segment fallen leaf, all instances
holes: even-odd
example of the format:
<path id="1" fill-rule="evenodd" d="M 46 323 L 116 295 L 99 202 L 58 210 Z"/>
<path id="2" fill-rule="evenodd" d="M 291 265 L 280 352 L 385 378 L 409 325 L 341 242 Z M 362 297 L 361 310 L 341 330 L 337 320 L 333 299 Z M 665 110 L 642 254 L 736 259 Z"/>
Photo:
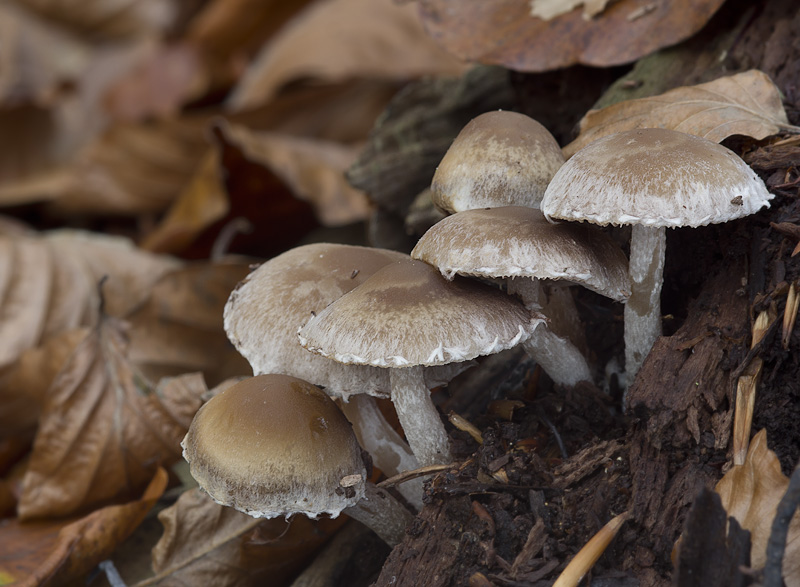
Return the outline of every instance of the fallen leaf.
<path id="1" fill-rule="evenodd" d="M 158 515 L 165 528 L 163 536 L 153 550 L 154 577 L 138 584 L 137 587 L 152 585 L 214 585 L 220 587 L 229 587 L 259 584 L 280 584 L 292 577 L 324 542 L 343 524 L 344 516 L 334 520 L 326 519 L 313 521 L 304 516 L 293 516 L 288 522 L 282 518 L 267 520 L 253 518 L 234 509 L 218 505 L 206 493 L 194 488 L 184 493 L 173 506 Z"/>
<path id="2" fill-rule="evenodd" d="M 421 18 L 430 35 L 446 49 L 463 60 L 502 65 L 513 70 L 532 72 L 548 71 L 576 64 L 604 67 L 632 62 L 658 49 L 675 44 L 691 36 L 703 26 L 722 4 L 724 0 L 678 0 L 671 2 L 649 2 L 645 0 L 620 0 L 609 5 L 602 14 L 587 22 L 577 9 L 548 21 L 532 17 L 528 0 L 497 0 L 490 2 L 479 0 L 420 0 Z M 652 10 L 637 12 L 643 5 L 652 6 Z"/>
<path id="3" fill-rule="evenodd" d="M 96 40 L 123 40 L 166 32 L 175 20 L 178 8 L 176 0 L 141 0 L 134 2 L 127 0 L 13 0 L 18 4 L 24 6 L 44 19 L 56 22 L 86 37 Z"/>
<path id="4" fill-rule="evenodd" d="M 789 480 L 782 472 L 780 463 L 775 453 L 768 449 L 766 430 L 761 430 L 752 438 L 744 465 L 733 466 L 717 484 L 716 489 L 729 516 L 733 516 L 743 528 L 751 532 L 751 566 L 755 569 L 763 569 L 766 559 L 766 549 L 777 507 L 779 502 L 788 488 Z M 783 575 L 787 585 L 800 584 L 800 512 L 796 512 L 790 525 L 783 565 Z"/>
<path id="5" fill-rule="evenodd" d="M 589 20 L 602 12 L 611 0 L 530 0 L 530 12 L 531 16 L 540 18 L 544 20 L 551 20 L 556 17 L 567 13 L 580 6 L 584 6 L 583 15 L 584 20 Z"/>
<path id="6" fill-rule="evenodd" d="M 297 137 L 285 134 L 253 131 L 241 125 L 224 124 L 218 127 L 225 140 L 240 149 L 246 158 L 265 167 L 286 183 L 297 197 L 312 204 L 318 218 L 323 225 L 334 226 L 348 224 L 366 219 L 369 213 L 369 204 L 365 195 L 349 185 L 344 175 L 345 170 L 351 165 L 358 155 L 359 147 L 316 139 Z"/>
<path id="7" fill-rule="evenodd" d="M 0 368 L 6 367 L 18 359 L 25 350 L 35 347 L 57 333 L 95 323 L 100 300 L 98 283 L 105 276 L 104 296 L 107 314 L 122 316 L 143 300 L 156 280 L 167 271 L 181 265 L 176 259 L 140 251 L 126 238 L 67 230 L 12 237 L 0 235 L 0 346 Z"/>
<path id="8" fill-rule="evenodd" d="M 130 343 L 128 358 L 152 381 L 189 372 L 202 372 L 211 387 L 232 376 L 250 375 L 252 371 L 246 361 L 235 350 L 228 340 L 223 327 L 223 308 L 232 290 L 250 271 L 247 263 L 203 263 L 199 262 L 165 275 L 153 288 L 146 302 L 128 316 Z"/>
<path id="9" fill-rule="evenodd" d="M 310 79 L 319 82 L 339 82 L 354 78 L 388 79 L 401 81 L 425 75 L 452 74 L 462 71 L 465 66 L 441 50 L 427 37 L 416 15 L 416 5 L 400 4 L 387 0 L 331 0 L 313 3 L 284 27 L 265 47 L 245 73 L 227 104 L 234 111 L 254 108 L 271 101 L 282 87 L 293 81 Z"/>
<path id="10" fill-rule="evenodd" d="M 21 522 L 17 520 L 8 520 L 0 526 L 0 584 L 24 587 L 64 585 L 82 578 L 102 561 L 110 557 L 111 553 L 132 533 L 162 494 L 167 484 L 168 476 L 165 470 L 159 467 L 140 499 L 126 504 L 104 507 L 82 518 L 53 521 Z"/>
<path id="11" fill-rule="evenodd" d="M 794 128 L 789 125 L 779 90 L 765 73 L 758 70 L 750 70 L 731 76 L 726 76 L 700 85 L 679 87 L 657 96 L 625 101 L 597 110 L 592 110 L 580 121 L 580 135 L 563 149 L 567 157 L 597 139 L 618 132 L 640 128 L 665 128 L 703 137 L 718 143 L 731 135 L 744 135 L 760 140 L 783 130 Z"/>
<path id="12" fill-rule="evenodd" d="M 169 408 L 131 364 L 127 356 L 127 343 L 123 324 L 117 319 L 104 317 L 78 346 L 48 391 L 23 484 L 18 510 L 21 520 L 70 515 L 115 500 L 123 500 L 140 491 L 160 465 L 173 463 L 181 457 L 180 442 L 186 431 L 185 418 L 176 419 L 174 406 Z M 202 399 L 181 394 L 175 401 L 189 404 L 186 409 L 190 411 L 198 409 Z"/>

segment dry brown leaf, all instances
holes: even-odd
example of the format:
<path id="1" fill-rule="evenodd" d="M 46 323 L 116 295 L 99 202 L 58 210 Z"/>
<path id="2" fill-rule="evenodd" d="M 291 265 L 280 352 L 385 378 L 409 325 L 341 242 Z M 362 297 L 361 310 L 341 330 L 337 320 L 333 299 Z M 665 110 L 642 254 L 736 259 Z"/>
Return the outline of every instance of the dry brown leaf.
<path id="1" fill-rule="evenodd" d="M 454 74 L 463 70 L 463 65 L 440 49 L 428 38 L 419 22 L 415 4 L 400 4 L 387 0 L 331 0 L 314 3 L 284 27 L 264 49 L 244 75 L 229 103 L 233 111 L 254 108 L 271 101 L 281 88 L 292 81 L 309 79 L 322 82 L 338 82 L 354 78 L 404 80 L 425 75 Z"/>
<path id="2" fill-rule="evenodd" d="M 632 62 L 660 48 L 675 44 L 691 36 L 701 28 L 725 0 L 675 0 L 671 2 L 654 2 L 650 0 L 621 0 L 612 3 L 599 15 L 590 21 L 584 20 L 581 11 L 575 10 L 547 21 L 532 17 L 528 0 L 420 0 L 421 15 L 428 33 L 450 52 L 464 60 L 501 65 L 518 71 L 539 72 L 580 64 L 602 67 Z"/>
<path id="3" fill-rule="evenodd" d="M 731 76 L 723 77 L 703 84 L 676 88 L 658 96 L 625 101 L 597 110 L 590 111 L 580 122 L 580 135 L 563 149 L 567 157 L 597 139 L 618 132 L 640 128 L 666 128 L 700 136 L 719 143 L 731 135 L 745 135 L 759 140 L 791 128 L 784 110 L 779 90 L 765 73 L 758 70 L 751 70 Z"/>
<path id="4" fill-rule="evenodd" d="M 100 40 L 121 40 L 151 35 L 165 32 L 174 21 L 178 9 L 176 0 L 13 0 L 17 4 L 24 6 L 44 19 L 56 22 L 84 36 Z"/>
<path id="5" fill-rule="evenodd" d="M 176 419 L 174 406 L 168 407 L 130 363 L 123 323 L 105 316 L 76 349 L 48 390 L 29 465 L 24 477 L 18 512 L 21 520 L 68 515 L 114 500 L 128 499 L 145 485 L 159 466 L 179 460 L 181 453 L 180 442 L 187 429 L 185 418 Z M 187 403 L 186 411 L 199 409 L 202 399 L 181 394 L 171 402 Z"/>
<path id="6" fill-rule="evenodd" d="M 24 587 L 62 585 L 82 578 L 102 561 L 110 557 L 111 553 L 132 533 L 162 494 L 167 485 L 168 475 L 164 469 L 158 469 L 140 499 L 126 504 L 105 507 L 77 520 L 73 519 L 22 523 L 17 520 L 7 520 L 0 528 L 0 584 Z"/>
<path id="7" fill-rule="evenodd" d="M 716 489 L 729 516 L 733 516 L 743 528 L 751 532 L 751 566 L 756 569 L 763 569 L 766 558 L 766 548 L 777 507 L 789 484 L 789 479 L 782 473 L 780 463 L 775 453 L 768 449 L 766 430 L 761 430 L 752 439 L 744 465 L 733 467 L 717 484 Z M 800 512 L 796 512 L 790 525 L 783 565 L 783 575 L 787 584 L 800 584 Z"/>
<path id="8" fill-rule="evenodd" d="M 280 584 L 296 573 L 319 546 L 343 523 L 343 519 L 311 521 L 304 516 L 294 516 L 289 523 L 282 518 L 267 520 L 256 519 L 228 507 L 220 506 L 199 489 L 186 491 L 173 506 L 158 515 L 165 528 L 164 534 L 153 550 L 153 566 L 156 576 L 137 585 L 214 585 L 220 587 L 245 586 L 267 581 L 271 584 Z"/>
<path id="9" fill-rule="evenodd" d="M 130 324 L 130 359 L 152 381 L 189 372 L 202 372 L 211 387 L 232 376 L 250 375 L 252 371 L 246 361 L 235 351 L 224 332 L 222 315 L 224 306 L 232 289 L 249 273 L 249 265 L 244 263 L 213 264 L 209 263 L 197 263 L 166 275 L 154 286 L 148 301 L 128 316 Z"/>
<path id="10" fill-rule="evenodd" d="M 295 137 L 278 133 L 253 131 L 241 125 L 224 124 L 219 127 L 225 140 L 239 148 L 247 159 L 264 166 L 286 183 L 297 197 L 312 204 L 316 214 L 321 223 L 328 226 L 337 226 L 365 220 L 369 213 L 369 204 L 365 194 L 351 187 L 343 174 L 356 158 L 359 151 L 359 147 L 315 139 Z"/>
<path id="11" fill-rule="evenodd" d="M 0 235 L 0 348 L 0 369 L 9 366 L 26 350 L 35 347 L 55 334 L 95 322 L 100 299 L 98 284 L 105 276 L 104 296 L 106 311 L 111 315 L 120 316 L 128 312 L 145 298 L 151 287 L 166 272 L 181 265 L 176 259 L 140 251 L 124 238 L 74 231 L 56 231 L 39 235 L 9 237 Z"/>

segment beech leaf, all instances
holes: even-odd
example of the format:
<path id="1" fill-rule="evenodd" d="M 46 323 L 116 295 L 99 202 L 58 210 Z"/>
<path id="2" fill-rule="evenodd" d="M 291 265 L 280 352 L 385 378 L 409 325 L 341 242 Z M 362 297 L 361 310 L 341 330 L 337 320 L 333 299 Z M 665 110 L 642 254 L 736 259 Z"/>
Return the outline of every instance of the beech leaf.
<path id="1" fill-rule="evenodd" d="M 775 453 L 768 449 L 766 430 L 761 430 L 752 438 L 744 465 L 733 466 L 718 483 L 716 489 L 729 516 L 733 516 L 743 528 L 751 532 L 751 566 L 755 569 L 763 569 L 766 559 L 766 549 L 777 507 L 779 502 L 788 488 L 789 480 L 782 472 L 780 463 Z M 800 585 L 800 512 L 796 512 L 790 525 L 783 565 L 783 575 L 787 585 Z"/>
<path id="2" fill-rule="evenodd" d="M 600 138 L 618 132 L 640 128 L 665 128 L 699 136 L 718 143 L 732 135 L 745 135 L 759 140 L 782 131 L 800 132 L 800 128 L 789 126 L 779 90 L 766 74 L 758 70 L 751 70 L 731 76 L 726 76 L 700 85 L 679 87 L 657 96 L 620 102 L 602 109 L 589 111 L 580 122 L 580 135 L 563 149 L 568 158 L 581 148 Z"/>
<path id="3" fill-rule="evenodd" d="M 181 394 L 167 405 L 138 373 L 128 359 L 124 324 L 115 318 L 104 317 L 75 350 L 48 391 L 28 467 L 24 477 L 18 512 L 21 520 L 68 515 L 111 501 L 128 499 L 145 485 L 159 466 L 177 461 L 181 456 L 180 442 L 187 429 L 187 418 L 176 418 L 175 403 L 186 404 L 185 410 L 191 412 L 199 408 L 202 399 Z"/>
<path id="4" fill-rule="evenodd" d="M 304 516 L 293 516 L 288 522 L 282 518 L 267 520 L 253 518 L 232 508 L 219 505 L 198 488 L 184 493 L 174 505 L 158 514 L 164 528 L 164 535 L 152 551 L 154 577 L 138 584 L 137 587 L 152 585 L 214 585 L 220 587 L 244 587 L 266 581 L 270 584 L 281 584 L 298 571 L 313 553 L 343 522 L 344 517 L 334 520 L 326 519 L 313 521 Z"/>
<path id="5" fill-rule="evenodd" d="M 0 584 L 5 585 L 10 583 L 17 587 L 30 587 L 54 584 L 67 584 L 81 579 L 102 561 L 108 559 L 112 553 L 138 526 L 166 488 L 169 475 L 159 467 L 140 499 L 121 505 L 108 506 L 97 510 L 80 519 L 64 519 L 56 521 L 21 522 L 17 520 L 7 520 L 0 527 Z"/>

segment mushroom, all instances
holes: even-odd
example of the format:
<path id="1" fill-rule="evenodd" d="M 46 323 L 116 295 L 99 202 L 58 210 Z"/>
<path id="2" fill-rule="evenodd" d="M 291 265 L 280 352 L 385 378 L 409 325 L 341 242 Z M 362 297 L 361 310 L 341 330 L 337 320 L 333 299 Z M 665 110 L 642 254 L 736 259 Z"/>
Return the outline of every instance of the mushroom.
<path id="1" fill-rule="evenodd" d="M 189 462 L 191 475 L 215 501 L 257 518 L 287 517 L 299 513 L 314 519 L 324 514 L 335 518 L 343 511 L 372 529 L 390 545 L 399 544 L 412 515 L 389 494 L 369 482 L 359 446 L 350 425 L 331 399 L 317 387 L 300 379 L 283 375 L 259 375 L 233 385 L 204 404 L 196 414 L 182 443 L 184 458 Z"/>
<path id="2" fill-rule="evenodd" d="M 464 279 L 445 280 L 437 270 L 426 263 L 409 259 L 388 265 L 312 318 L 299 332 L 301 344 L 308 349 L 346 364 L 372 365 L 389 369 L 392 401 L 411 448 L 422 466 L 447 463 L 451 460 L 448 437 L 424 381 L 424 368 L 466 361 L 482 355 L 495 353 L 525 341 L 543 319 L 536 313 L 526 310 L 520 302 L 487 285 Z"/>
<path id="3" fill-rule="evenodd" d="M 411 253 L 411 257 L 425 261 L 438 268 L 445 278 L 452 279 L 456 274 L 505 280 L 509 293 L 517 292 L 528 309 L 542 310 L 543 298 L 540 283 L 542 279 L 580 284 L 600 294 L 618 301 L 625 301 L 630 293 L 626 257 L 620 248 L 600 230 L 585 226 L 550 224 L 539 210 L 520 206 L 503 207 L 459 212 L 440 221 L 425 233 Z M 591 381 L 590 369 L 582 353 L 569 339 L 569 326 L 554 320 L 551 328 L 542 324 L 524 344 L 525 349 L 557 384 L 573 386 L 580 381 Z M 578 315 L 572 300 L 568 293 L 561 298 L 567 314 Z"/>
<path id="4" fill-rule="evenodd" d="M 315 314 L 361 283 L 383 266 L 401 259 L 407 259 L 407 255 L 393 251 L 340 244 L 318 243 L 294 248 L 264 263 L 249 275 L 232 293 L 224 310 L 224 326 L 228 336 L 236 348 L 250 363 L 255 374 L 275 373 L 295 376 L 321 386 L 328 395 L 343 400 L 342 409 L 353 424 L 360 443 L 371 455 L 376 466 L 389 476 L 403 471 L 418 468 L 418 463 L 408 446 L 387 422 L 370 396 L 387 398 L 390 393 L 389 374 L 384 368 L 359 365 L 345 365 L 310 352 L 300 346 L 296 331 Z M 433 387 L 444 384 L 469 364 L 461 364 L 434 368 L 426 371 L 426 385 Z M 400 485 L 398 489 L 411 504 L 418 508 L 422 506 L 422 479 L 416 479 Z"/>
<path id="5" fill-rule="evenodd" d="M 632 225 L 629 267 L 632 292 L 625 309 L 626 372 L 630 383 L 661 331 L 660 297 L 666 244 L 665 227 L 695 227 L 724 222 L 754 213 L 768 204 L 772 196 L 758 176 L 733 152 L 712 141 L 671 130 L 651 128 L 626 131 L 604 137 L 581 149 L 559 169 L 546 190 L 541 208 L 548 219 L 583 221 L 599 224 Z"/>
<path id="6" fill-rule="evenodd" d="M 537 208 L 549 182 L 565 160 L 558 143 L 545 127 L 526 115 L 508 111 L 495 111 L 482 114 L 471 121 L 462 129 L 441 161 L 434 175 L 431 186 L 433 202 L 438 207 L 451 213 L 480 208 L 519 205 Z"/>

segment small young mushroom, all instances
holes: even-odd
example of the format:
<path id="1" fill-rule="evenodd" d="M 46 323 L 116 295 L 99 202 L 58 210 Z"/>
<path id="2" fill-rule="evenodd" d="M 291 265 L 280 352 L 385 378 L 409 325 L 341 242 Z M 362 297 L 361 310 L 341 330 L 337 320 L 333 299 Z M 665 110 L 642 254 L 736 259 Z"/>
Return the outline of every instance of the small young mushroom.
<path id="1" fill-rule="evenodd" d="M 412 515 L 389 494 L 368 482 L 360 448 L 349 423 L 330 398 L 318 388 L 303 380 L 283 375 L 259 375 L 233 385 L 204 404 L 197 413 L 182 443 L 184 458 L 189 462 L 191 474 L 214 500 L 257 518 L 287 517 L 299 513 L 314 518 L 324 514 L 335 518 L 343 511 L 368 526 L 390 545 L 399 544 Z"/>
<path id="2" fill-rule="evenodd" d="M 565 159 L 557 142 L 545 127 L 526 115 L 509 111 L 495 111 L 482 114 L 472 120 L 462 129 L 441 161 L 434 175 L 431 186 L 433 203 L 438 207 L 450 213 L 472 209 L 516 205 L 538 208 L 546 187 Z"/>
<path id="3" fill-rule="evenodd" d="M 479 356 L 496 353 L 526 341 L 543 318 L 527 309 L 517 300 L 481 283 L 460 278 L 448 282 L 433 266 L 409 259 L 388 265 L 312 318 L 299 333 L 301 344 L 308 349 L 343 363 L 379 366 L 389 369 L 391 381 L 391 398 L 410 445 L 422 466 L 450 462 L 449 440 L 424 380 L 424 368 L 469 360 Z"/>
<path id="4" fill-rule="evenodd" d="M 539 210 L 520 206 L 507 206 L 497 208 L 462 211 L 443 219 L 426 232 L 411 253 L 412 257 L 429 263 L 438 268 L 445 278 L 452 279 L 456 274 L 505 280 L 510 293 L 518 293 L 527 307 L 540 311 L 549 317 L 547 310 L 542 309 L 543 304 L 540 280 L 558 281 L 578 284 L 617 301 L 625 301 L 630 293 L 626 257 L 620 248 L 600 230 L 586 226 L 549 223 Z M 557 384 L 572 386 L 581 381 L 591 381 L 591 373 L 583 353 L 569 340 L 568 327 L 555 320 L 551 328 L 542 324 L 523 345 L 528 353 Z M 578 315 L 572 300 L 568 293 L 562 298 L 567 314 Z"/>
<path id="5" fill-rule="evenodd" d="M 693 227 L 725 222 L 751 214 L 766 206 L 772 197 L 759 177 L 733 152 L 712 141 L 671 130 L 652 128 L 626 131 L 601 138 L 580 150 L 558 170 L 545 192 L 541 208 L 547 218 L 601 224 L 632 225 L 629 270 L 632 292 L 625 308 L 626 369 L 630 382 L 661 332 L 660 294 L 662 286 L 667 227 Z"/>

